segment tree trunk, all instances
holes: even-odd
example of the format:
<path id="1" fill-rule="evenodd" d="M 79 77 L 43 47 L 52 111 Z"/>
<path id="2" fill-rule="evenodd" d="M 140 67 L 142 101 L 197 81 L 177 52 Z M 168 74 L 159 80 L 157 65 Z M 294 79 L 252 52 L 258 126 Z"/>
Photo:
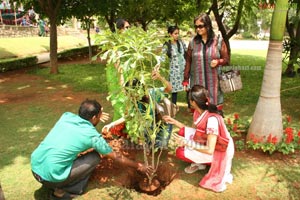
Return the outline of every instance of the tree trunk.
<path id="1" fill-rule="evenodd" d="M 63 0 L 58 0 L 54 1 L 50 0 L 40 0 L 38 1 L 41 8 L 46 14 L 48 16 L 50 25 L 50 74 L 57 74 L 58 72 L 57 52 L 57 18 L 58 12 L 60 8 L 62 1 Z"/>
<path id="2" fill-rule="evenodd" d="M 219 13 L 218 1 L 217 0 L 213 0 L 212 4 L 210 9 L 213 11 L 215 18 L 216 21 L 218 25 L 219 30 L 221 33 L 224 41 L 228 50 L 229 56 L 231 55 L 231 49 L 229 40 L 237 31 L 239 27 L 241 16 L 242 18 L 242 13 L 244 4 L 244 0 L 240 0 L 238 6 L 237 12 L 234 24 L 232 29 L 227 32 L 226 33 L 226 29 L 222 21 L 223 19 L 223 13 L 221 16 Z"/>
<path id="3" fill-rule="evenodd" d="M 142 29 L 145 31 L 147 31 L 147 23 L 145 21 L 141 21 Z"/>
<path id="4" fill-rule="evenodd" d="M 270 134 L 277 137 L 278 141 L 281 141 L 283 132 L 282 118 L 280 98 L 281 75 L 282 71 L 282 41 L 284 33 L 286 16 L 287 12 L 285 11 L 288 7 L 288 0 L 278 0 L 272 17 L 270 41 L 268 51 L 266 65 L 264 72 L 263 81 L 259 99 L 256 107 L 250 127 L 248 131 L 247 139 L 250 139 L 250 134 L 254 134 L 255 137 L 263 138 L 263 142 L 266 142 L 267 138 Z"/>
<path id="5" fill-rule="evenodd" d="M 115 23 L 115 19 L 112 13 L 109 17 L 109 15 L 105 15 L 106 22 L 107 22 L 111 31 L 113 32 L 117 31 L 115 29 L 115 25 L 114 21 Z"/>
<path id="6" fill-rule="evenodd" d="M 250 127 L 248 131 L 248 135 L 253 134 L 258 137 L 262 137 L 267 140 L 268 135 L 271 134 L 276 137 L 280 140 L 282 136 L 282 118 L 280 98 L 281 71 L 282 68 L 281 65 L 282 43 L 279 41 L 273 41 L 271 40 L 269 44 L 266 67 L 265 66 L 263 81 L 260 95 L 255 111 Z"/>
<path id="7" fill-rule="evenodd" d="M 5 200 L 4 193 L 2 189 L 1 182 L 0 184 L 0 200 Z"/>
<path id="8" fill-rule="evenodd" d="M 300 22 L 299 20 L 297 26 L 296 24 L 297 29 L 296 31 L 296 35 L 294 38 L 290 33 L 291 42 L 291 46 L 289 58 L 287 69 L 286 68 L 285 74 L 288 75 L 293 76 L 294 72 L 294 66 L 296 62 L 297 64 L 297 59 L 298 59 L 300 55 L 299 56 L 300 50 Z M 294 31 L 293 29 L 292 31 Z"/>
<path id="9" fill-rule="evenodd" d="M 55 18 L 50 18 L 50 68 L 50 74 L 58 74 L 59 71 L 58 70 L 57 47 L 57 27 Z"/>
<path id="10" fill-rule="evenodd" d="M 91 43 L 90 32 L 90 22 L 91 21 L 87 22 L 86 26 L 87 28 L 87 37 L 89 48 L 89 59 L 91 63 L 92 60 L 92 53 L 93 55 Z"/>

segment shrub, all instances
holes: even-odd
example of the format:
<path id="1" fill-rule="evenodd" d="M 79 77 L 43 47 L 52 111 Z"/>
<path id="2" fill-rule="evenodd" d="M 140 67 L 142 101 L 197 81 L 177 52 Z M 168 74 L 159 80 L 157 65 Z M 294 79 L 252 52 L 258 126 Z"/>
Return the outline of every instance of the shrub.
<path id="1" fill-rule="evenodd" d="M 249 149 L 257 150 L 261 150 L 264 152 L 268 152 L 272 154 L 276 151 L 280 152 L 286 155 L 287 154 L 294 153 L 295 151 L 300 149 L 300 134 L 299 125 L 293 125 L 292 120 L 290 116 L 283 116 L 283 124 L 284 130 L 282 140 L 278 142 L 278 138 L 270 133 L 267 137 L 265 142 L 264 137 L 258 137 L 250 133 L 247 141 L 244 141 L 243 134 L 247 134 L 247 129 L 248 131 L 250 119 L 246 118 L 241 119 L 236 112 L 233 117 L 229 117 L 225 118 L 225 122 L 228 130 L 230 132 L 231 136 L 236 138 L 235 143 L 237 150 L 243 150 L 245 147 Z"/>
<path id="2" fill-rule="evenodd" d="M 2 61 L 0 61 L 0 72 L 4 72 L 12 70 L 21 69 L 27 67 L 36 65 L 38 60 L 36 56 L 32 56 L 30 57 L 15 59 L 6 59 Z"/>
<path id="3" fill-rule="evenodd" d="M 58 59 L 61 59 L 71 57 L 82 55 L 88 55 L 89 53 L 89 47 L 87 46 L 83 47 L 76 48 L 65 50 L 61 52 L 58 53 Z M 99 51 L 98 50 L 98 46 L 97 45 L 93 45 L 92 47 L 92 51 L 95 52 Z"/>

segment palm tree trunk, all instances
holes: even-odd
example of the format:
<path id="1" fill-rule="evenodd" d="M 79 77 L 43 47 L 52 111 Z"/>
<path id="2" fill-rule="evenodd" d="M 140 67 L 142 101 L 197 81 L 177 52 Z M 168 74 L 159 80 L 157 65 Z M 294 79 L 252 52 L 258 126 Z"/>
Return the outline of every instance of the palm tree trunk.
<path id="1" fill-rule="evenodd" d="M 267 140 L 268 135 L 271 134 L 281 140 L 282 134 L 282 116 L 281 109 L 280 94 L 281 76 L 282 68 L 281 64 L 282 60 L 281 56 L 282 52 L 282 43 L 278 41 L 271 40 L 269 44 L 266 66 L 264 72 L 263 81 L 259 99 L 257 104 L 253 118 L 250 127 L 248 131 L 248 135 L 253 134 L 258 137 L 262 137 Z"/>
<path id="2" fill-rule="evenodd" d="M 251 123 L 250 127 L 248 131 L 248 135 L 247 139 L 250 139 L 250 134 L 254 134 L 255 137 L 262 138 L 265 143 L 269 134 L 277 137 L 277 141 L 281 141 L 283 132 L 282 117 L 280 97 L 281 76 L 282 70 L 282 41 L 284 33 L 285 28 L 285 24 L 288 6 L 288 0 L 276 0 L 276 6 L 273 13 L 271 27 L 271 33 L 267 57 L 266 66 L 264 72 L 263 80 L 260 95 Z"/>

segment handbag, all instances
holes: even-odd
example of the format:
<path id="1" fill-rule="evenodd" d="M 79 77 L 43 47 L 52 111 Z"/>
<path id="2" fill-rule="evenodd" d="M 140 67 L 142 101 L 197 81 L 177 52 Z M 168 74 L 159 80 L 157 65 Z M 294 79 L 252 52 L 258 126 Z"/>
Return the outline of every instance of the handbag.
<path id="1" fill-rule="evenodd" d="M 216 143 L 215 148 L 216 151 L 224 152 L 228 149 L 227 148 L 229 142 L 229 139 L 223 137 L 219 135 L 218 134 Z M 193 138 L 194 141 L 203 145 L 206 145 L 207 139 L 207 135 L 206 133 L 201 131 L 198 129 L 197 128 Z"/>
<path id="2" fill-rule="evenodd" d="M 221 90 L 224 93 L 232 92 L 238 90 L 242 89 L 242 82 L 240 72 L 239 70 L 228 70 L 230 71 L 223 72 L 223 71 L 218 75 L 219 77 L 219 82 Z"/>
<path id="3" fill-rule="evenodd" d="M 175 104 L 170 101 L 167 97 L 165 97 L 160 101 L 162 102 L 158 103 L 156 101 L 155 106 L 157 111 L 161 116 L 166 115 L 168 115 L 172 117 L 176 117 L 175 116 L 179 110 L 179 107 Z"/>

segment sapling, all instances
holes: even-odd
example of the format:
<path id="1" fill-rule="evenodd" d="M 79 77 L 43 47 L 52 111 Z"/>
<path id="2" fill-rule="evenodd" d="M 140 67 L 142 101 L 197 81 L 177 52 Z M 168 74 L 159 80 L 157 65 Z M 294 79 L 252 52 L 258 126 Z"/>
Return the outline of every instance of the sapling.
<path id="1" fill-rule="evenodd" d="M 151 165 L 153 169 L 157 170 L 159 164 L 159 160 L 161 156 L 162 148 L 158 148 L 155 146 L 157 134 L 162 130 L 166 134 L 168 134 L 162 122 L 156 119 L 155 114 L 155 101 L 149 93 L 149 89 L 157 86 L 158 82 L 151 79 L 151 72 L 159 62 L 161 44 L 163 44 L 162 38 L 157 33 L 157 31 L 151 30 L 145 31 L 137 27 L 133 27 L 121 33 L 117 32 L 113 33 L 109 31 L 105 31 L 101 34 L 97 36 L 96 42 L 101 50 L 98 56 L 107 61 L 107 67 L 114 67 L 117 69 L 121 87 L 109 93 L 108 99 L 112 102 L 113 105 L 121 102 L 123 106 L 122 110 L 126 121 L 126 128 L 130 139 L 134 142 L 143 146 L 144 159 L 145 165 Z M 156 175 L 155 171 L 153 174 L 148 175 L 149 185 L 151 184 L 152 180 Z M 140 100 L 145 96 L 149 97 L 149 102 L 145 103 Z M 137 79 L 140 83 L 132 87 L 133 81 Z M 162 66 L 160 70 L 162 73 L 164 69 Z M 125 86 L 127 82 L 127 88 Z"/>

